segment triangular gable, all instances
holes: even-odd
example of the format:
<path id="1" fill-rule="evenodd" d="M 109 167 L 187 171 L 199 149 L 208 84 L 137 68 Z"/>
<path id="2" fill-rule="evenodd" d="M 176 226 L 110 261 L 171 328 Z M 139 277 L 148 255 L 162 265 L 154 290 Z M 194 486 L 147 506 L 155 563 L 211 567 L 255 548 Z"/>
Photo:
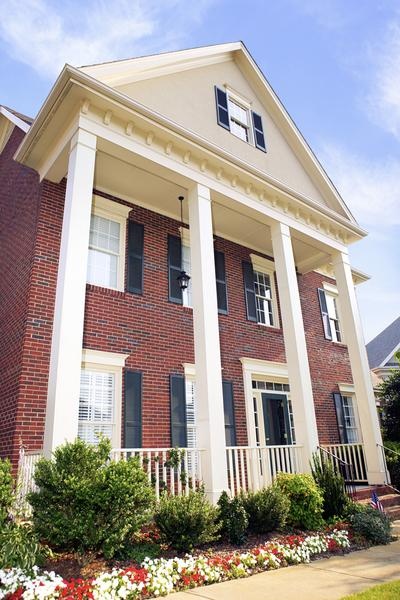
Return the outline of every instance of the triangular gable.
<path id="1" fill-rule="evenodd" d="M 330 208 L 354 224 L 354 218 L 269 84 L 242 42 L 235 43 L 218 45 L 82 67 L 82 71 L 134 99 L 216 144 L 313 200 Z M 242 96 L 249 99 L 254 109 L 262 115 L 267 139 L 268 152 L 264 154 L 217 126 L 215 116 L 214 85 L 226 85 L 231 87 Z"/>

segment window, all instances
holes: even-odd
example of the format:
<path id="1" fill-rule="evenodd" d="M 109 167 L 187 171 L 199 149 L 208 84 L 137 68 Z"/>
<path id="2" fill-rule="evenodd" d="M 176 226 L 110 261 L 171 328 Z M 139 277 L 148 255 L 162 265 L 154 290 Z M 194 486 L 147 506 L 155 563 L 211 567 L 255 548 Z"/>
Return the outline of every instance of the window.
<path id="1" fill-rule="evenodd" d="M 271 326 L 274 325 L 273 321 L 272 298 L 270 276 L 264 273 L 254 271 L 254 283 L 256 302 L 257 318 L 257 322 L 263 324 Z"/>
<path id="2" fill-rule="evenodd" d="M 344 421 L 344 425 L 346 429 L 347 435 L 347 439 L 348 443 L 355 443 L 359 442 L 356 410 L 355 403 L 355 397 L 348 395 L 342 395 L 342 404 Z"/>
<path id="3" fill-rule="evenodd" d="M 109 288 L 123 290 L 124 286 L 125 252 L 126 220 L 130 208 L 97 196 L 94 196 L 90 227 L 87 274 L 87 282 L 96 285 Z"/>
<path id="4" fill-rule="evenodd" d="M 98 372 L 85 369 L 82 369 L 81 374 L 79 409 L 79 416 L 78 437 L 90 444 L 97 444 L 99 440 L 99 436 L 103 435 L 111 439 L 115 423 L 115 416 L 114 412 L 115 400 L 115 377 L 113 373 L 107 372 Z"/>
<path id="5" fill-rule="evenodd" d="M 321 312 L 323 323 L 325 338 L 337 342 L 343 342 L 340 326 L 338 305 L 336 288 L 335 287 L 328 285 L 322 289 L 318 290 Z"/>
<path id="6" fill-rule="evenodd" d="M 245 291 L 247 318 L 260 324 L 274 327 L 278 327 L 278 315 L 276 299 L 274 292 L 274 262 L 251 253 L 251 263 L 243 262 L 243 272 Z"/>
<path id="7" fill-rule="evenodd" d="M 121 440 L 121 410 L 122 368 L 128 355 L 101 352 L 92 350 L 83 350 L 83 356 L 81 373 L 79 407 L 78 437 L 91 444 L 98 444 L 100 434 L 109 438 L 114 446 L 119 448 Z"/>
<path id="8" fill-rule="evenodd" d="M 184 227 L 180 229 L 180 237 L 168 235 L 168 267 L 169 289 L 169 301 L 191 308 L 193 307 L 192 292 L 192 277 L 189 281 L 188 286 L 185 290 L 181 290 L 178 280 L 178 277 L 183 269 L 190 276 L 192 275 L 190 241 L 190 233 L 188 228 Z M 223 314 L 228 314 L 227 286 L 226 282 L 225 261 L 224 252 L 214 251 L 214 259 L 216 280 L 218 313 Z"/>
<path id="9" fill-rule="evenodd" d="M 191 261 L 190 246 L 182 242 L 182 270 L 186 272 L 187 274 L 191 275 Z M 182 297 L 183 305 L 189 307 L 193 307 L 192 300 L 192 281 L 190 278 L 188 285 L 186 289 L 182 291 Z"/>
<path id="10" fill-rule="evenodd" d="M 117 222 L 92 214 L 91 217 L 88 264 L 88 273 L 87 278 L 88 282 L 105 287 L 117 288 L 117 279 L 120 241 L 120 226 Z"/>
<path id="11" fill-rule="evenodd" d="M 251 141 L 250 140 L 249 121 L 249 111 L 245 108 L 241 106 L 233 100 L 228 96 L 228 107 L 230 123 L 230 130 L 234 135 L 247 142 Z"/>
<path id="12" fill-rule="evenodd" d="M 193 379 L 187 378 L 185 380 L 186 415 L 187 441 L 187 448 L 197 448 L 196 420 L 195 407 L 195 383 Z"/>
<path id="13" fill-rule="evenodd" d="M 252 111 L 250 102 L 246 100 L 229 88 L 222 89 L 215 86 L 215 93 L 217 116 L 217 121 L 220 126 L 227 130 L 240 139 L 248 143 L 265 152 L 266 152 L 266 146 L 261 115 Z"/>
<path id="14" fill-rule="evenodd" d="M 334 392 L 333 395 L 336 412 L 340 441 L 342 444 L 351 443 L 358 443 L 360 440 L 360 430 L 356 398 L 354 391 L 354 386 L 351 384 L 342 384 L 339 384 L 340 393 Z"/>

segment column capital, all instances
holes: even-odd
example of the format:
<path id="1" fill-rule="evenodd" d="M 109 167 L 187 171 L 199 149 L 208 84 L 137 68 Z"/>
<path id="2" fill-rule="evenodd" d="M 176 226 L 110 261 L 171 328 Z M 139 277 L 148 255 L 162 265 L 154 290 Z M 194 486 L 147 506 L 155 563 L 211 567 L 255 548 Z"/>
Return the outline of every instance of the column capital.
<path id="1" fill-rule="evenodd" d="M 74 134 L 71 139 L 70 148 L 71 153 L 77 144 L 84 146 L 91 150 L 96 150 L 97 144 L 97 136 L 94 134 L 79 127 Z"/>
<path id="2" fill-rule="evenodd" d="M 272 236 L 280 235 L 283 236 L 291 237 L 291 234 L 289 226 L 279 221 L 274 221 L 270 226 Z"/>
<path id="3" fill-rule="evenodd" d="M 211 197 L 210 188 L 204 185 L 197 182 L 194 182 L 189 188 L 188 193 L 189 191 L 189 196 L 193 196 L 200 197 L 211 202 Z"/>
<path id="4" fill-rule="evenodd" d="M 344 252 L 342 252 L 338 251 L 331 254 L 332 264 L 333 266 L 341 264 L 350 265 L 350 260 L 348 251 Z"/>

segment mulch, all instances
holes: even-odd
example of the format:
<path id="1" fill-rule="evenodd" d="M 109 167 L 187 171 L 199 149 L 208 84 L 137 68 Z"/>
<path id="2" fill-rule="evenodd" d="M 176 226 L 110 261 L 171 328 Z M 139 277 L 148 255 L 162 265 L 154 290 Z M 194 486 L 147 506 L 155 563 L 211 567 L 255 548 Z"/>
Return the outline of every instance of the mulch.
<path id="1" fill-rule="evenodd" d="M 48 558 L 43 566 L 43 568 L 49 571 L 54 571 L 65 579 L 81 578 L 88 579 L 96 577 L 99 573 L 112 570 L 114 568 L 126 568 L 130 566 L 135 566 L 135 562 L 131 559 L 123 560 L 107 560 L 103 556 L 92 553 L 79 554 L 77 553 L 60 553 Z M 241 546 L 234 545 L 227 542 L 222 541 L 196 549 L 191 553 L 196 556 L 201 555 L 209 556 L 214 555 L 224 556 L 239 552 L 246 552 L 263 545 L 267 542 L 273 539 L 278 541 L 281 536 L 280 532 L 272 532 L 268 534 L 250 534 Z M 171 548 L 162 551 L 162 557 L 167 559 L 179 556 L 184 556 L 184 552 L 180 554 Z M 361 549 L 361 546 L 352 545 L 351 551 Z M 298 533 L 304 535 L 304 532 L 293 532 L 294 534 Z M 343 550 L 338 551 L 342 554 Z"/>

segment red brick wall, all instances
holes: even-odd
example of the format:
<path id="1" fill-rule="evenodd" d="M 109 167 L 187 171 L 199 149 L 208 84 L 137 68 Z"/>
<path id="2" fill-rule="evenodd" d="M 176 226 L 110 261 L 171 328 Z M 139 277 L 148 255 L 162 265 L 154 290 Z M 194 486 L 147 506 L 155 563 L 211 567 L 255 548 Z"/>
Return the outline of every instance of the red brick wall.
<path id="1" fill-rule="evenodd" d="M 129 354 L 126 367 L 143 371 L 143 445 L 148 446 L 168 446 L 170 442 L 169 407 L 169 373 L 183 373 L 182 362 L 194 362 L 192 314 L 191 309 L 168 302 L 167 233 L 178 235 L 179 223 L 170 219 L 134 205 L 129 217 L 145 225 L 144 296 L 103 289 L 93 285 L 87 285 L 84 333 L 84 348 Z M 55 290 L 65 188 L 65 181 L 58 186 L 45 181 L 42 187 L 37 239 L 35 248 L 26 325 L 23 362 L 20 366 L 20 401 L 17 418 L 17 431 L 31 450 L 42 445 Z M 285 357 L 282 331 L 247 321 L 243 287 L 242 260 L 249 260 L 250 250 L 226 240 L 216 239 L 216 249 L 225 252 L 228 295 L 229 315 L 219 315 L 223 378 L 233 381 L 238 440 L 238 445 L 247 443 L 242 367 L 239 358 L 244 356 L 284 363 Z M 321 441 L 337 441 L 337 429 L 332 396 L 338 381 L 351 381 L 347 350 L 324 339 L 316 289 L 321 283 L 321 276 L 313 273 L 299 278 L 319 429 Z"/>
<path id="2" fill-rule="evenodd" d="M 325 339 L 321 316 L 317 289 L 322 287 L 323 280 L 334 285 L 335 281 L 314 272 L 299 277 L 299 287 L 309 360 L 317 422 L 320 443 L 340 443 L 332 392 L 339 392 L 338 383 L 352 383 L 352 377 L 347 347 L 343 345 Z"/>
<path id="3" fill-rule="evenodd" d="M 37 174 L 13 161 L 13 156 L 24 135 L 22 131 L 15 127 L 9 141 L 0 156 L 0 338 L 1 342 L 0 365 L 0 455 L 12 456 L 15 461 L 18 444 L 18 439 L 15 427 L 17 409 L 20 390 L 23 355 L 23 347 L 28 307 L 28 300 L 39 200 L 39 186 Z"/>

